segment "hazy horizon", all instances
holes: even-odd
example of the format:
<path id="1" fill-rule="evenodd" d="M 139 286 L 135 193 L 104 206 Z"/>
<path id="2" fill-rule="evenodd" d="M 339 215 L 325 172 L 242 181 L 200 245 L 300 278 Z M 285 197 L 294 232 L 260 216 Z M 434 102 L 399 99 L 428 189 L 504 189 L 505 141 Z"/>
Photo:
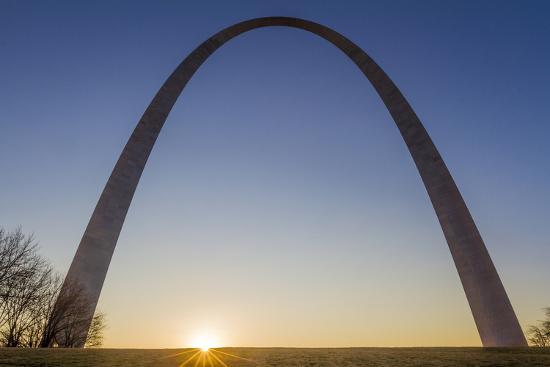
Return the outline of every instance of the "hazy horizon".
<path id="1" fill-rule="evenodd" d="M 256 30 L 236 38 L 216 52 L 193 77 L 173 109 L 153 151 L 136 192 L 114 254 L 98 307 L 107 314 L 106 347 L 188 347 L 204 334 L 221 346 L 352 347 L 423 346 L 481 346 L 478 333 L 441 229 L 411 157 L 385 107 L 361 72 L 337 48 L 304 31 L 277 27 Z M 67 270 L 97 200 L 123 146 L 154 94 L 181 60 L 201 42 L 228 25 L 254 17 L 280 15 L 304 18 L 329 26 L 358 44 L 387 72 L 412 105 L 442 154 L 479 228 L 523 328 L 542 318 L 541 308 L 550 305 L 550 246 L 548 220 L 550 174 L 547 114 L 550 55 L 549 3 L 532 1 L 527 7 L 518 2 L 332 2 L 328 1 L 214 2 L 52 2 L 0 1 L 1 97 L 0 173 L 0 225 L 10 230 L 20 225 L 39 240 L 41 251 L 63 274 Z"/>

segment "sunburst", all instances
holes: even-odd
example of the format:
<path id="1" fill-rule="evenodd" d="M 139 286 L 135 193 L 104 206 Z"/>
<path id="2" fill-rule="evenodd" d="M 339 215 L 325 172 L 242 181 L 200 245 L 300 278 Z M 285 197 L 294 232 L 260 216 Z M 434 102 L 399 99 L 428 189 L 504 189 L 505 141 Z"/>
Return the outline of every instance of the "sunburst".
<path id="1" fill-rule="evenodd" d="M 256 361 L 250 359 L 209 347 L 202 347 L 198 348 L 195 348 L 163 357 L 166 358 L 175 358 L 185 356 L 186 358 L 177 366 L 180 367 L 231 367 L 231 359 L 235 359 L 247 362 L 252 365 L 259 365 Z M 190 354 L 190 356 L 186 356 Z"/>

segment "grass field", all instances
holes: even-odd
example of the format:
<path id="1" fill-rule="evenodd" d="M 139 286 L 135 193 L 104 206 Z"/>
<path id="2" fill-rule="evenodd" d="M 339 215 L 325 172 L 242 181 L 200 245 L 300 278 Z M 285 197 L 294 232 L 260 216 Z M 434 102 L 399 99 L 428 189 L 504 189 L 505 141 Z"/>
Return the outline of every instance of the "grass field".
<path id="1" fill-rule="evenodd" d="M 443 367 L 458 366 L 462 367 L 475 366 L 526 366 L 531 367 L 550 366 L 550 348 L 514 349 L 510 350 L 473 348 L 352 348 L 322 349 L 266 348 L 218 348 L 205 352 L 195 349 L 153 349 L 149 350 L 131 349 L 52 349 L 48 350 L 28 349 L 0 349 L 0 366 L 61 366 L 65 367 L 78 366 L 153 366 L 166 367 L 171 366 L 196 367 L 209 366 L 236 367 L 259 366 L 349 366 L 370 366 L 381 367 L 392 366 L 407 367 L 412 366 Z"/>

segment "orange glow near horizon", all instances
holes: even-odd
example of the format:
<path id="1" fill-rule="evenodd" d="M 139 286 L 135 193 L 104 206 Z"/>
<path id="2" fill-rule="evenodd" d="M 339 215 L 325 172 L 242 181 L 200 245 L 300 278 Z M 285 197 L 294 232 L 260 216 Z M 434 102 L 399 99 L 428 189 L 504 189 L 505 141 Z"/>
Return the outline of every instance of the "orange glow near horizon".
<path id="1" fill-rule="evenodd" d="M 191 343 L 191 347 L 199 349 L 203 352 L 208 352 L 212 348 L 216 347 L 220 347 L 219 338 L 215 335 L 211 333 L 206 332 L 199 334 L 194 337 Z"/>

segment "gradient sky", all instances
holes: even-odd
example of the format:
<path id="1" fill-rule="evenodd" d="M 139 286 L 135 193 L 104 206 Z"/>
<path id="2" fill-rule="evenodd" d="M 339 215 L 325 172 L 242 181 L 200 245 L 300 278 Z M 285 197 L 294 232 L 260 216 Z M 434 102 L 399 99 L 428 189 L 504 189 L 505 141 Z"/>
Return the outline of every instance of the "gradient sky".
<path id="1" fill-rule="evenodd" d="M 98 307 L 108 316 L 106 347 L 185 347 L 200 333 L 214 333 L 223 346 L 368 346 L 481 345 L 443 234 L 415 167 L 390 116 L 366 79 L 340 51 L 314 35 L 294 29 L 268 28 L 244 34 L 218 50 L 193 77 L 169 117 L 141 179 L 114 255 Z M 0 1 L 0 224 L 9 229 L 20 225 L 39 239 L 41 250 L 62 273 L 66 271 L 97 200 L 121 150 L 148 103 L 168 75 L 193 48 L 221 28 L 252 17 L 276 15 L 296 16 L 323 23 L 355 41 L 385 69 L 413 106 L 444 157 L 478 225 L 523 327 L 541 318 L 541 307 L 550 306 L 550 194 L 549 102 L 550 98 L 550 6 L 548 2 L 460 1 L 218 1 L 87 1 Z"/>

